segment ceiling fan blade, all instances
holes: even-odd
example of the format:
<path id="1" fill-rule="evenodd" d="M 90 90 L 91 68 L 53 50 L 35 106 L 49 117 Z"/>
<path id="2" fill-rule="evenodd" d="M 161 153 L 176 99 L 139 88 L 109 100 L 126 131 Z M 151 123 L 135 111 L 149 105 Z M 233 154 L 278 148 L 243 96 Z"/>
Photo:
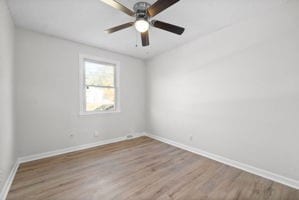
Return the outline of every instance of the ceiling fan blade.
<path id="1" fill-rule="evenodd" d="M 150 17 L 152 17 L 158 14 L 169 7 L 178 2 L 180 0 L 159 0 L 157 1 L 147 9 L 147 11 Z"/>
<path id="2" fill-rule="evenodd" d="M 136 14 L 133 11 L 123 5 L 118 2 L 114 0 L 100 0 L 103 2 L 114 8 L 119 10 L 125 13 L 130 16 L 134 16 Z"/>
<path id="3" fill-rule="evenodd" d="M 134 22 L 128 22 L 130 23 L 126 23 L 112 28 L 105 30 L 106 33 L 110 34 L 123 29 L 128 28 L 132 26 L 133 26 Z"/>
<path id="4" fill-rule="evenodd" d="M 141 33 L 142 45 L 143 46 L 149 46 L 149 32 L 147 31 L 143 33 Z"/>
<path id="5" fill-rule="evenodd" d="M 185 28 L 174 25 L 160 21 L 156 20 L 152 20 L 151 23 L 154 27 L 165 30 L 166 31 L 167 31 L 180 35 L 182 35 L 185 30 Z"/>

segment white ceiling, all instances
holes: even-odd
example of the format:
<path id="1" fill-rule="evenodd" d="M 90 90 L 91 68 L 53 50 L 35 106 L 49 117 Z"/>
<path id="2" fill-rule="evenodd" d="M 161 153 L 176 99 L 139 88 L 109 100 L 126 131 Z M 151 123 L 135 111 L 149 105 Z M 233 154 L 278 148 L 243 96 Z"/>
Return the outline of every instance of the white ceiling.
<path id="1" fill-rule="evenodd" d="M 99 0 L 8 0 L 9 6 L 16 24 L 21 27 L 75 41 L 144 59 L 149 58 L 183 44 L 201 36 L 211 33 L 237 22 L 264 12 L 285 3 L 288 0 L 182 0 L 154 18 L 157 19 L 182 26 L 186 28 L 185 33 L 181 36 L 153 28 L 150 31 L 150 46 L 145 48 L 140 46 L 140 37 L 133 27 L 110 35 L 105 34 L 102 30 L 134 20 L 125 14 L 106 5 Z M 120 0 L 118 1 L 130 8 L 139 0 Z M 152 3 L 156 0 L 146 0 L 147 2 Z M 136 48 L 136 40 L 139 46 Z"/>

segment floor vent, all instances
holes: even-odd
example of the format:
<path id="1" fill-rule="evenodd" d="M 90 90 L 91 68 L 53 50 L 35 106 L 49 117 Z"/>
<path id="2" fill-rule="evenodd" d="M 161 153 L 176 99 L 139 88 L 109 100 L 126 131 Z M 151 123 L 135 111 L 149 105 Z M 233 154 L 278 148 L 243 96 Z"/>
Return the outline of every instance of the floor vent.
<path id="1" fill-rule="evenodd" d="M 126 138 L 129 139 L 131 139 L 135 137 L 132 135 L 127 135 Z"/>

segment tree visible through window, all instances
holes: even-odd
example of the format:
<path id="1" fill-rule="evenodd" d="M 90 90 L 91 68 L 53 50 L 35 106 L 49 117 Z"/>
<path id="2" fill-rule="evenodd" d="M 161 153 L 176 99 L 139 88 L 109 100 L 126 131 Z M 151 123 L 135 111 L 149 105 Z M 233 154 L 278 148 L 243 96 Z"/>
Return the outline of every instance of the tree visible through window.
<path id="1" fill-rule="evenodd" d="M 116 83 L 115 77 L 116 66 L 112 64 L 99 62 L 90 60 L 84 60 L 84 79 L 85 101 L 85 111 L 88 112 L 116 111 L 116 87 L 115 83 Z"/>

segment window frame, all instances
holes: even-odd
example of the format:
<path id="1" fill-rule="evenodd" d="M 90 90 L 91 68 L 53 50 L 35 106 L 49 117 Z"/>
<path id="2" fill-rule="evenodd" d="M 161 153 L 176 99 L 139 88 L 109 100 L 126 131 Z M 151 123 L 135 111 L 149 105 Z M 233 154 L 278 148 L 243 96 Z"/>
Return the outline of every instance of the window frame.
<path id="1" fill-rule="evenodd" d="M 119 71 L 120 67 L 120 62 L 118 61 L 102 58 L 100 57 L 83 54 L 79 54 L 79 68 L 80 66 L 79 73 L 79 84 L 80 104 L 80 108 L 79 115 L 83 116 L 86 115 L 97 115 L 108 114 L 119 113 L 120 111 L 120 89 L 119 85 L 120 81 Z M 114 79 L 115 99 L 115 108 L 114 110 L 106 111 L 86 111 L 86 94 L 85 75 L 85 61 L 88 61 L 101 64 L 107 64 L 114 65 Z M 105 88 L 105 86 L 102 87 Z"/>

